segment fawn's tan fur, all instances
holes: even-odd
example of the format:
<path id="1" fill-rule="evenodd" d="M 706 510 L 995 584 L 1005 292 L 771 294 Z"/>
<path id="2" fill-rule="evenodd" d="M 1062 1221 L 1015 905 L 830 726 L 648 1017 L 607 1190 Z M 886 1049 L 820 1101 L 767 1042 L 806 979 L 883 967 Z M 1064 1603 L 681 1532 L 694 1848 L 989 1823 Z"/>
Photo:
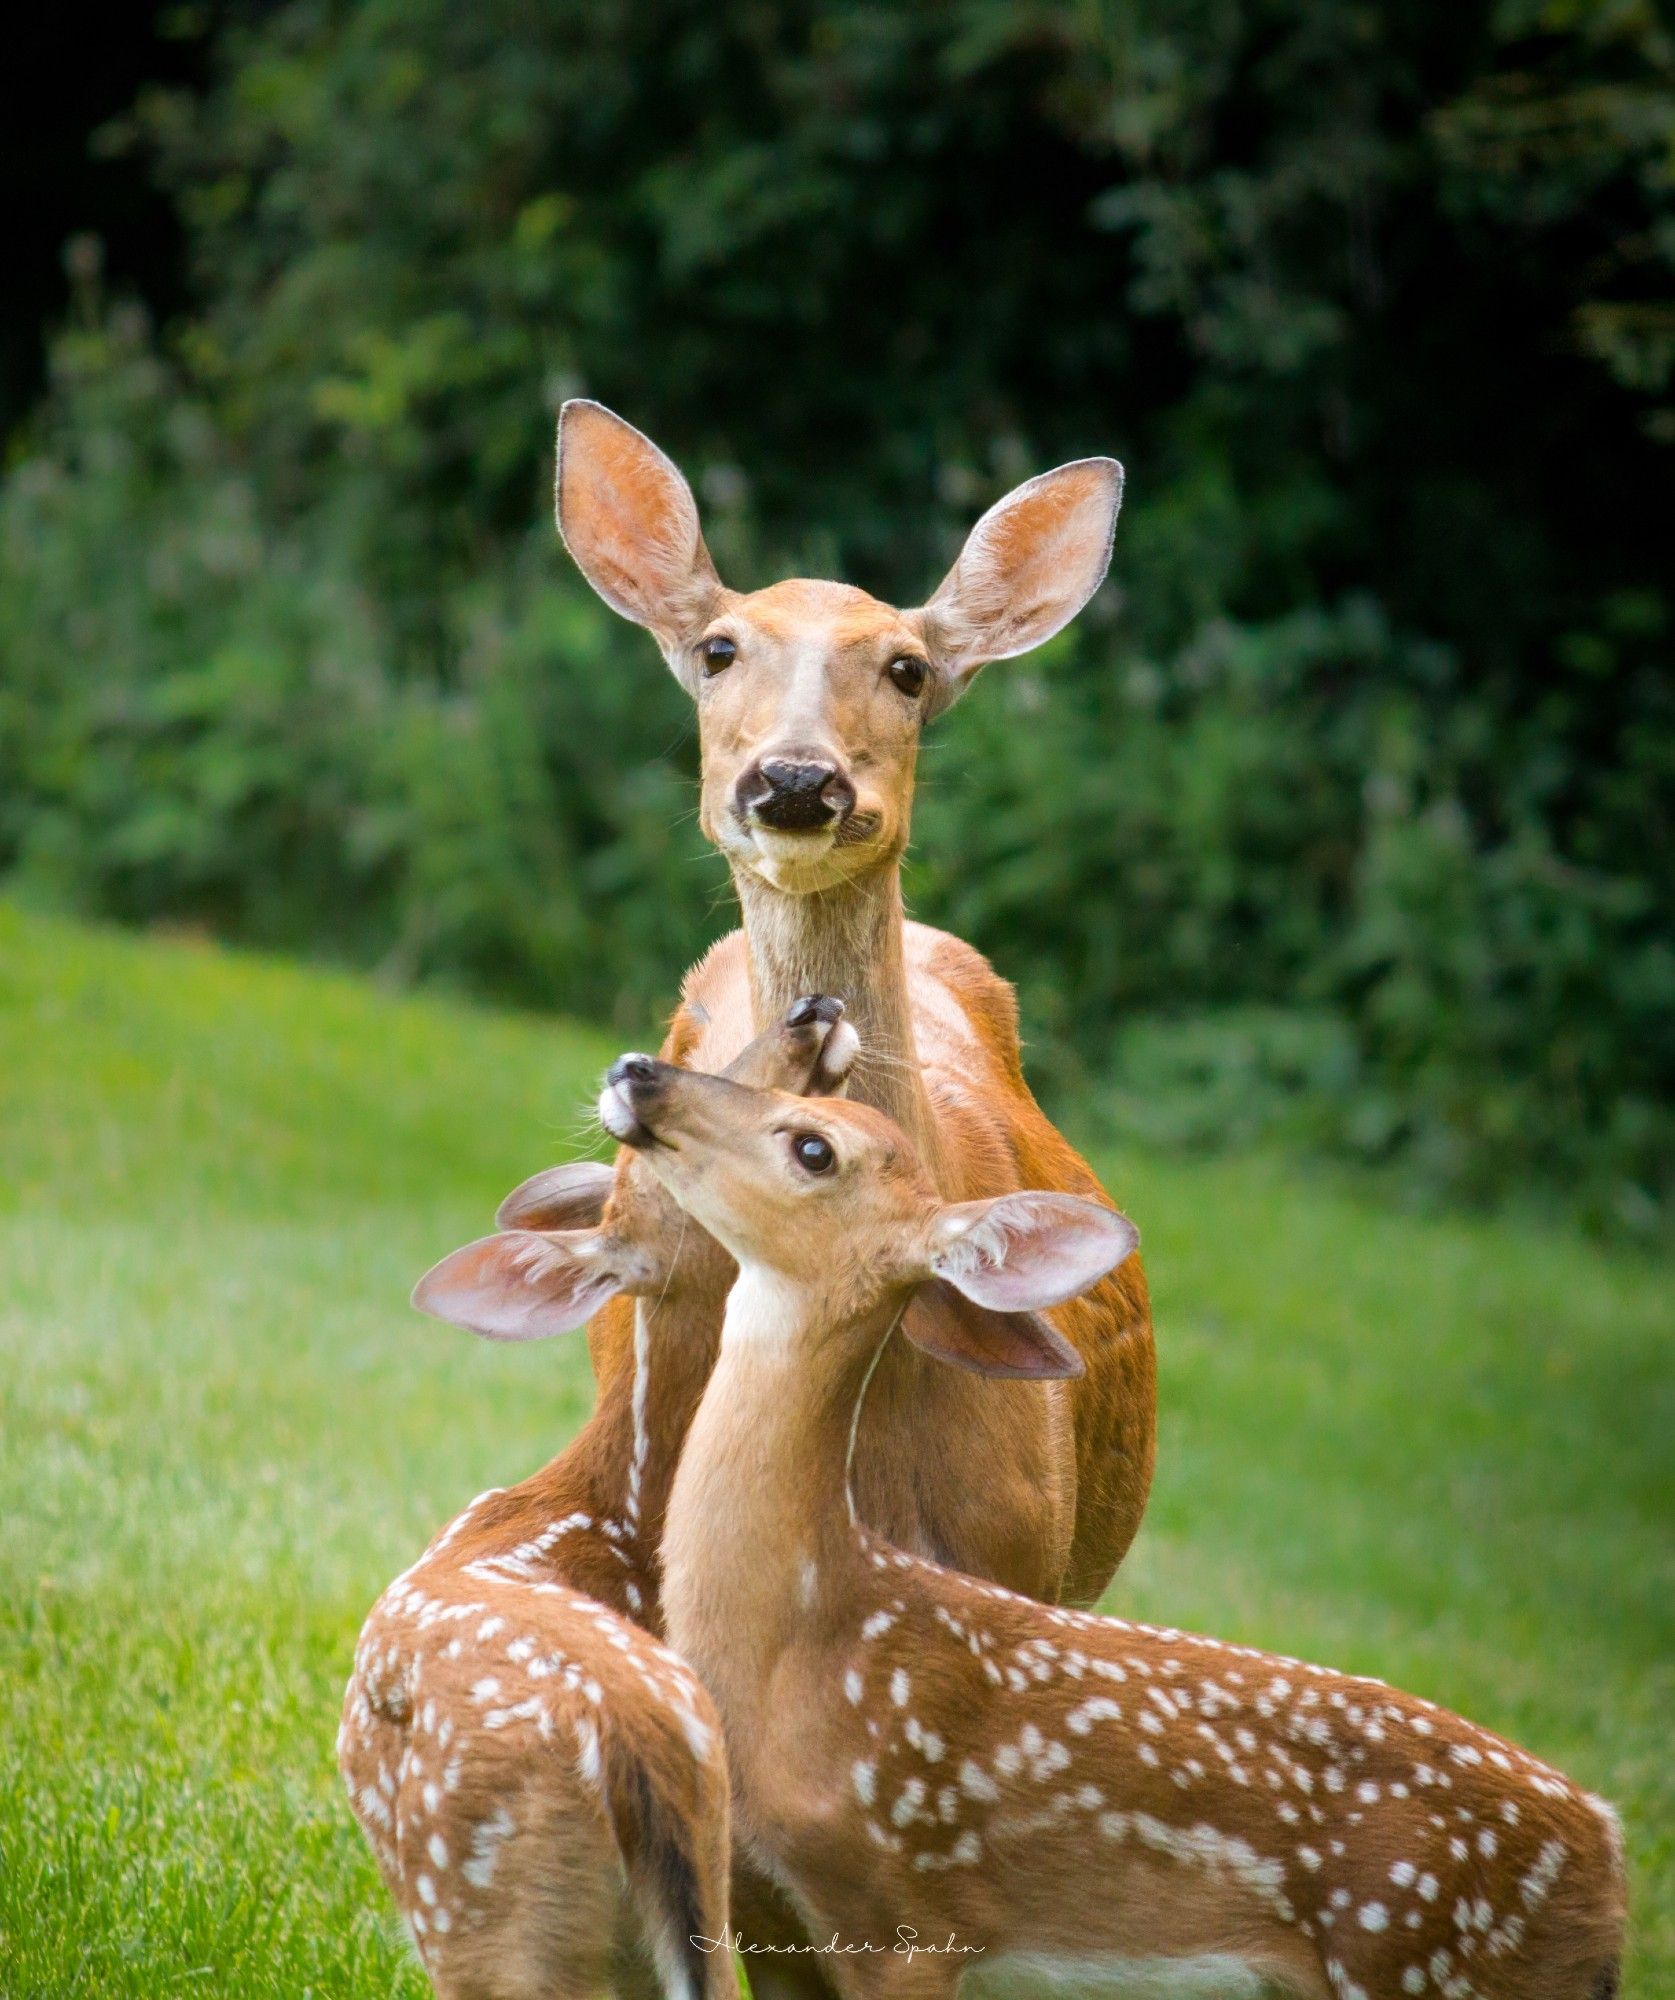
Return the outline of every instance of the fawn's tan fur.
<path id="1" fill-rule="evenodd" d="M 668 1187 L 740 1260 L 721 1345 L 675 1479 L 664 1536 L 664 1604 L 670 1637 L 701 1674 L 730 1732 L 739 1840 L 789 1893 L 811 1933 L 852 1947 L 826 1964 L 845 1994 L 949 1994 L 962 1972 L 1005 1991 L 1057 1977 L 1112 1990 L 1193 1971 L 1215 1993 L 1249 1992 L 1262 1980 L 1313 2000 L 1388 2000 L 1407 1993 L 1453 2000 L 1601 2000 L 1614 1991 L 1625 1904 L 1620 1836 L 1609 1808 L 1510 1742 L 1385 1684 L 1192 1635 L 1040 1604 L 903 1551 L 855 1520 L 848 1493 L 849 1438 L 871 1366 L 913 1286 L 937 1267 L 925 1246 L 949 1219 L 902 1131 L 865 1106 L 794 1100 L 665 1069 L 635 1106 L 656 1143 L 646 1157 Z M 985 1236 L 966 1216 L 973 1267 L 1027 1260 L 1028 1211 L 1015 1200 Z M 838 1166 L 814 1182 L 792 1160 L 787 1136 L 812 1131 L 831 1143 Z M 891 1948 L 905 1925 L 924 1943 L 956 1939 L 963 1954 L 903 1957 Z"/>
<path id="2" fill-rule="evenodd" d="M 582 1231 L 534 1236 L 526 1225 L 590 1221 L 623 1250 L 638 1328 L 638 1365 L 608 1382 L 593 1416 L 568 1451 L 521 1486 L 480 1495 L 379 1598 L 360 1635 L 338 1740 L 338 1761 L 354 1810 L 437 1991 L 450 2000 L 544 2000 L 550 1995 L 732 1994 L 724 1957 L 700 1955 L 684 1940 L 727 1923 L 727 1766 L 713 1707 L 687 1667 L 645 1627 L 654 1596 L 666 1477 L 708 1371 L 709 1356 L 676 1344 L 652 1366 L 651 1335 L 690 1282 L 726 1288 L 725 1254 L 684 1219 L 635 1154 L 622 1153 L 601 1216 L 597 1187 L 549 1189 L 541 1176 L 507 1202 L 526 1227 L 457 1254 L 502 1253 L 512 1278 L 540 1290 L 543 1245 L 574 1245 Z M 735 1062 L 734 1073 L 795 1088 L 826 1087 L 827 1020 L 767 1033 Z M 766 1900 L 760 1922 L 777 1937 L 787 1920 Z"/>

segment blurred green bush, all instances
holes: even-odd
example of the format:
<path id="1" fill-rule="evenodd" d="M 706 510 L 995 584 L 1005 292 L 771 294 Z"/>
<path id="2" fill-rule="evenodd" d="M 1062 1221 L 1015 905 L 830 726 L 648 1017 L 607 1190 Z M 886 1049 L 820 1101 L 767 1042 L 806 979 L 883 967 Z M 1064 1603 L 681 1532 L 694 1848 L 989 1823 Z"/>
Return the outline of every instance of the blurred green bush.
<path id="1" fill-rule="evenodd" d="M 724 876 L 692 826 L 690 717 L 647 641 L 608 615 L 571 575 L 547 525 L 551 409 L 586 387 L 656 434 L 694 475 L 722 572 L 745 587 L 799 567 L 917 601 L 979 507 L 1028 471 L 1087 450 L 1117 450 L 1131 474 L 1112 591 L 1041 656 L 995 669 L 928 743 L 911 883 L 916 910 L 980 943 L 1022 987 L 1037 1069 L 1057 1092 L 1094 1093 L 1121 1125 L 1184 1144 L 1228 1144 L 1274 1128 L 1470 1192 L 1541 1179 L 1603 1225 L 1655 1229 L 1675 1187 L 1675 724 L 1667 486 L 1675 428 L 1675 44 L 1639 0 L 1395 9 L 1321 1 L 821 6 L 300 0 L 225 18 L 208 97 L 149 96 L 120 132 L 173 186 L 193 239 L 199 308 L 158 336 L 134 306 L 104 300 L 84 245 L 79 309 L 0 489 L 0 869 L 31 891 L 135 920 L 163 916 L 574 1008 L 637 1030 L 728 912 Z"/>

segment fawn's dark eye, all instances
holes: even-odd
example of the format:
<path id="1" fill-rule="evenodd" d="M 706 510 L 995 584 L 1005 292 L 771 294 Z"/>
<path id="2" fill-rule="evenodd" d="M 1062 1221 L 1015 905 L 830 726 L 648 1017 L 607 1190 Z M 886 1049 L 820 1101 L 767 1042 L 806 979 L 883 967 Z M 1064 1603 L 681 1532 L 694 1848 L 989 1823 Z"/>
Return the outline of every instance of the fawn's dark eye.
<path id="1" fill-rule="evenodd" d="M 922 691 L 927 675 L 927 666 L 925 660 L 910 654 L 896 657 L 886 670 L 894 685 L 905 695 L 912 699 Z"/>
<path id="2" fill-rule="evenodd" d="M 712 676 L 719 673 L 732 663 L 737 653 L 736 643 L 731 639 L 722 635 L 715 635 L 705 640 L 700 647 L 700 656 L 703 670 L 706 676 Z"/>
<path id="3" fill-rule="evenodd" d="M 816 1133 L 803 1133 L 793 1136 L 792 1149 L 799 1166 L 812 1175 L 821 1175 L 829 1172 L 835 1163 L 835 1151 L 826 1139 Z"/>

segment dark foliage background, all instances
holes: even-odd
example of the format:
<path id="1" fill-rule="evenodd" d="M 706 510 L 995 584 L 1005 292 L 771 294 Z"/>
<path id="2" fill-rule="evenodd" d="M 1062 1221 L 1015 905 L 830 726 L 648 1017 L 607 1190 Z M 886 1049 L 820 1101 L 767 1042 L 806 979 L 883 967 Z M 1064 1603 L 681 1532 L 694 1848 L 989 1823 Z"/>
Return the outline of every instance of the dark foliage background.
<path id="1" fill-rule="evenodd" d="M 190 55 L 97 138 L 98 156 L 162 187 L 186 262 L 150 313 L 80 236 L 66 255 L 72 295 L 41 399 L 13 433 L 0 505 L 0 868 L 26 892 L 125 917 L 187 920 L 641 1024 L 729 911 L 692 822 L 688 715 L 648 642 L 596 605 L 557 550 L 548 514 L 552 409 L 583 388 L 648 428 L 695 477 L 723 574 L 745 587 L 802 568 L 917 602 L 978 510 L 1020 476 L 1071 455 L 1111 449 L 1130 473 L 1112 586 L 1074 629 L 1035 658 L 992 670 L 930 747 L 911 884 L 917 912 L 969 935 L 1021 983 L 1038 1073 L 1150 1135 L 1209 1145 L 1276 1128 L 1465 1191 L 1540 1179 L 1601 1224 L 1655 1229 L 1675 1181 L 1675 681 L 1671 675 L 1670 465 L 1675 446 L 1675 41 L 1648 0 L 1504 0 L 1437 8 L 1324 0 L 1000 0 L 717 7 L 686 0 L 299 0 L 169 17 Z"/>

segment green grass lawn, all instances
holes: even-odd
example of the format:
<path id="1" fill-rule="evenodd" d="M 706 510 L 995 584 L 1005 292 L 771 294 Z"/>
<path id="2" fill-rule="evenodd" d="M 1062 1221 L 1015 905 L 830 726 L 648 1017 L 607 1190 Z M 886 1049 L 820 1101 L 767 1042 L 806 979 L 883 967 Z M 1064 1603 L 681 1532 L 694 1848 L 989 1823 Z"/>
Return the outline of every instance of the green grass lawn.
<path id="1" fill-rule="evenodd" d="M 586 1136 L 581 1112 L 609 1045 L 591 1031 L 427 1000 L 393 999 L 364 983 L 177 941 L 133 941 L 0 908 L 0 1994 L 423 1995 L 336 1782 L 331 1745 L 355 1632 L 380 1586 L 467 1497 L 529 1471 L 560 1447 L 589 1404 L 582 1342 L 495 1348 L 416 1317 L 405 1295 L 430 1260 L 487 1226 L 500 1193 Z M 1415 1218 L 1263 1158 L 1204 1164 L 1125 1156 L 1101 1161 L 1109 1186 L 1142 1225 L 1158 1313 L 1164 1412 L 1152 1516 L 1112 1605 L 1388 1677 L 1516 1736 L 1622 1803 L 1636 1860 L 1633 1995 L 1675 1995 L 1675 1444 L 1669 1267 L 1524 1222 Z"/>

